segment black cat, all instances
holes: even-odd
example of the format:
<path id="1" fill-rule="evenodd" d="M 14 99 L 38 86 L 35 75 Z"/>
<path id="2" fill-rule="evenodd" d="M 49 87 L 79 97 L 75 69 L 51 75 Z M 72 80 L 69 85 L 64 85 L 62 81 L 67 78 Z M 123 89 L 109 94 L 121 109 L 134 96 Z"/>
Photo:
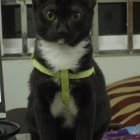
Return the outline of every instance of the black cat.
<path id="1" fill-rule="evenodd" d="M 94 67 L 95 72 L 85 78 L 69 80 L 70 92 L 69 102 L 66 106 L 61 97 L 62 91 L 62 84 L 59 79 L 49 75 L 42 72 L 37 68 L 34 68 L 31 74 L 30 81 L 30 88 L 31 92 L 29 96 L 28 108 L 27 115 L 27 120 L 32 139 L 33 140 L 100 140 L 103 134 L 108 126 L 110 122 L 110 107 L 108 97 L 106 92 L 104 78 L 100 69 L 96 63 L 93 59 L 92 52 L 93 54 L 91 39 L 90 34 L 90 30 L 92 25 L 93 13 L 93 8 L 95 4 L 95 0 L 33 0 L 34 14 L 36 24 L 36 28 L 38 36 L 36 40 L 35 45 L 34 59 L 53 73 L 63 70 L 67 69 L 71 73 L 75 74 L 89 69 Z"/>

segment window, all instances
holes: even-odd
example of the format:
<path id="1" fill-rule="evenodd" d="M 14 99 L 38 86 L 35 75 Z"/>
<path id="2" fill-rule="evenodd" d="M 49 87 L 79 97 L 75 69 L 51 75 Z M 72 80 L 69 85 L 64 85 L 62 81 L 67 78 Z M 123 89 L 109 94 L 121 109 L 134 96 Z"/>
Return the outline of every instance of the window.
<path id="1" fill-rule="evenodd" d="M 127 22 L 126 3 L 104 3 L 106 4 L 103 3 L 99 4 L 98 13 L 99 11 L 99 50 L 116 50 L 127 49 L 127 36 L 126 38 L 127 30 Z"/>
<path id="2" fill-rule="evenodd" d="M 127 20 L 126 16 L 127 18 L 126 7 L 126 3 L 119 3 L 115 4 L 111 3 L 105 4 L 101 3 L 100 5 L 99 3 L 99 33 L 100 37 L 102 35 L 122 35 L 127 34 L 127 30 L 126 26 Z"/>
<path id="3" fill-rule="evenodd" d="M 140 51 L 140 27 L 139 29 L 140 21 L 138 17 L 138 16 L 140 12 L 140 0 L 98 0 L 98 3 L 95 8 L 95 13 L 93 31 L 94 48 L 94 52 L 98 54 L 115 54 L 113 53 L 120 54 L 132 54 L 139 53 Z"/>
<path id="4" fill-rule="evenodd" d="M 2 5 L 2 23 L 3 37 L 4 53 L 7 54 L 13 54 L 22 53 L 22 46 L 21 29 L 21 19 L 20 6 L 18 5 Z"/>
<path id="5" fill-rule="evenodd" d="M 120 54 L 131 54 L 140 53 L 140 27 L 139 29 L 140 21 L 139 15 L 140 11 L 140 0 L 98 0 L 97 4 L 95 8 L 93 31 L 93 36 L 94 52 L 96 54 L 115 54 L 113 53 Z M 2 0 L 2 25 L 3 33 L 2 31 L 3 37 L 3 48 L 4 55 L 12 55 L 25 56 L 29 54 L 33 51 L 34 47 L 34 42 L 36 33 L 35 28 L 32 10 L 32 5 L 31 0 Z"/>
<path id="6" fill-rule="evenodd" d="M 133 18 L 134 24 L 134 34 L 133 38 L 134 46 L 135 49 L 140 49 L 140 20 L 139 16 L 140 12 L 140 3 L 135 2 L 133 7 L 134 11 L 133 14 L 134 20 Z"/>

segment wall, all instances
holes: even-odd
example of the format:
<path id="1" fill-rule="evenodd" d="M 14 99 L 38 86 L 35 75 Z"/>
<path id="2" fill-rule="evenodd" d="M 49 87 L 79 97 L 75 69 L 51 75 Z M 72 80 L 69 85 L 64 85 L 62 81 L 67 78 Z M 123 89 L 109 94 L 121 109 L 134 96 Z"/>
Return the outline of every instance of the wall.
<path id="1" fill-rule="evenodd" d="M 32 69 L 32 64 L 31 60 L 3 60 L 3 68 L 4 78 L 5 94 L 6 106 L 6 110 L 9 110 L 15 108 L 22 107 L 26 107 L 27 103 L 27 97 L 29 93 L 28 86 L 28 81 L 30 73 Z M 120 57 L 116 56 L 118 57 L 97 57 L 95 58 L 102 70 L 104 74 L 106 79 L 106 83 L 109 84 L 116 81 L 129 77 L 133 76 L 140 75 L 140 56 L 128 56 Z"/>

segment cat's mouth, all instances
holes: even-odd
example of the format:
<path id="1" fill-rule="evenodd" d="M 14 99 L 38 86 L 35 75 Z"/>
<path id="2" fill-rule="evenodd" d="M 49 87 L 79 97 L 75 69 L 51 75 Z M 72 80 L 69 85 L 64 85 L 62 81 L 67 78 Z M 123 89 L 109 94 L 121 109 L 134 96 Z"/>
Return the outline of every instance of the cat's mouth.
<path id="1" fill-rule="evenodd" d="M 62 45 L 66 43 L 65 39 L 63 38 L 59 39 L 57 41 L 58 44 Z"/>
<path id="2" fill-rule="evenodd" d="M 67 44 L 72 47 L 76 44 L 75 43 L 74 41 L 68 41 L 68 40 L 64 38 L 59 38 L 61 39 L 57 39 L 56 41 L 59 45 L 63 45 Z"/>

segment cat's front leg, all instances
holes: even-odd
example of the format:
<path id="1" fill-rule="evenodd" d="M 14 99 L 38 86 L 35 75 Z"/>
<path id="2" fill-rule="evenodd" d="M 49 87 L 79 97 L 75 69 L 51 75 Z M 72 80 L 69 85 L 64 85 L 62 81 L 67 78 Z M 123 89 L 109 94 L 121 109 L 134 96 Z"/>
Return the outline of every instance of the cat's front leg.
<path id="1" fill-rule="evenodd" d="M 44 112 L 40 111 L 39 107 L 36 107 L 35 110 L 35 114 L 36 124 L 38 129 L 38 133 L 40 138 L 40 140 L 58 140 L 57 135 L 57 130 L 56 125 L 54 119 L 50 113 L 48 112 Z"/>
<path id="2" fill-rule="evenodd" d="M 95 115 L 95 106 L 93 102 L 94 102 L 93 100 L 92 104 L 90 101 L 89 105 L 88 105 L 83 109 L 80 111 L 77 124 L 76 131 L 76 140 L 92 140 L 93 138 L 94 127 Z"/>

